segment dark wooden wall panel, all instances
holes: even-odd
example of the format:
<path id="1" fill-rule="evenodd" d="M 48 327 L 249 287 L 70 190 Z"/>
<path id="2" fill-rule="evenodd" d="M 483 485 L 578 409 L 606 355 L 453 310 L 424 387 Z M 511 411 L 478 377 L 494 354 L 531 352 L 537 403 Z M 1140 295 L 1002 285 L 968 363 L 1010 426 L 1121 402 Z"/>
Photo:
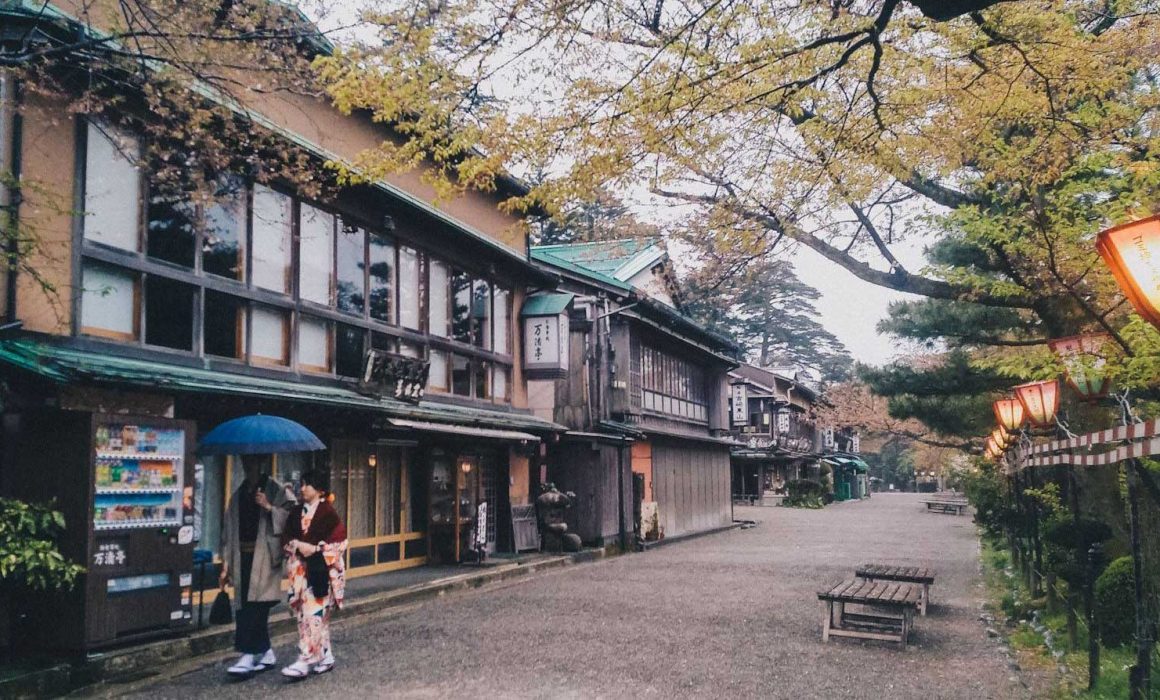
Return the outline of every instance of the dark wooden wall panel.
<path id="1" fill-rule="evenodd" d="M 731 522 L 729 456 L 728 447 L 681 441 L 665 441 L 653 443 L 653 467 L 655 492 L 665 537 L 672 537 L 708 530 L 727 525 Z"/>
<path id="2" fill-rule="evenodd" d="M 591 441 L 566 441 L 552 448 L 549 478 L 562 491 L 573 491 L 577 497 L 574 506 L 566 512 L 570 531 L 577 533 L 586 544 L 600 545 L 617 540 L 619 536 L 619 510 L 617 469 L 621 463 L 617 456 L 618 450 L 625 450 L 623 461 L 626 470 L 631 468 L 627 446 Z M 631 480 L 627 475 L 627 498 L 631 499 Z M 627 508 L 631 517 L 631 500 L 627 500 Z"/>

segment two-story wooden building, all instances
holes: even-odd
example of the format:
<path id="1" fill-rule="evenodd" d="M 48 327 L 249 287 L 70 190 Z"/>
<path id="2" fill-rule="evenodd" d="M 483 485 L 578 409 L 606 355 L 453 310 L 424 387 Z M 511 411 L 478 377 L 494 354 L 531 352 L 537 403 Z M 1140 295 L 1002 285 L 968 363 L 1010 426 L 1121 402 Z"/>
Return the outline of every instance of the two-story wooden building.
<path id="1" fill-rule="evenodd" d="M 818 398 L 816 390 L 793 373 L 743 364 L 730 373 L 730 417 L 733 436 L 741 444 L 732 451 L 732 491 L 734 500 L 745 503 L 776 505 L 785 497 L 787 481 L 798 479 L 820 480 L 819 458 L 824 446 L 824 434 L 818 430 L 814 408 Z"/>
<path id="2" fill-rule="evenodd" d="M 303 196 L 288 184 L 259 181 L 247 172 L 223 172 L 212 203 L 176 199 L 154 187 L 140 135 L 79 113 L 5 75 L 0 120 L 5 167 L 19 180 L 0 179 L 16 227 L 36 234 L 38 245 L 25 263 L 37 276 L 10 270 L 0 284 L 0 311 L 7 326 L 0 344 L 3 442 L 0 494 L 37 499 L 53 494 L 70 522 L 65 554 L 88 565 L 79 601 L 67 602 L 58 615 L 86 620 L 81 630 L 44 641 L 60 645 L 95 646 L 129 640 L 190 619 L 191 549 L 216 550 L 224 503 L 241 478 L 239 459 L 195 455 L 197 437 L 227 419 L 258 412 L 286 416 L 309 427 L 326 442 L 326 452 L 276 455 L 275 475 L 289 481 L 309 465 L 329 469 L 334 502 L 350 532 L 348 572 L 354 576 L 461 558 L 479 503 L 486 502 L 487 548 L 511 547 L 509 505 L 529 502 L 540 443 L 562 429 L 529 411 L 519 319 L 527 288 L 551 288 L 556 280 L 528 258 L 525 224 L 497 206 L 519 183 L 503 183 L 495 193 L 470 192 L 435 206 L 435 193 L 416 172 L 341 191 L 322 202 Z M 391 135 L 364 115 L 343 116 L 324 100 L 294 92 L 245 91 L 247 115 L 264 129 L 309 154 L 320 175 L 327 161 L 351 161 Z M 367 392 L 367 358 L 374 354 L 423 373 L 422 396 L 394 385 Z M 5 30 L 44 19 L 18 3 L 0 10 Z M 53 14 L 48 30 L 88 31 Z"/>
<path id="3" fill-rule="evenodd" d="M 857 455 L 859 438 L 856 432 L 844 426 L 819 425 L 816 407 L 822 400 L 815 385 L 793 368 L 764 368 L 743 364 L 730 372 L 730 419 L 732 434 L 739 444 L 732 451 L 732 491 L 735 502 L 762 505 L 779 505 L 787 494 L 786 485 L 790 480 L 805 479 L 817 481 L 837 499 L 859 498 L 866 494 L 866 465 Z"/>
<path id="4" fill-rule="evenodd" d="M 730 356 L 738 350 L 729 340 L 709 332 L 681 314 L 677 307 L 677 291 L 666 249 L 655 239 L 633 239 L 532 248 L 531 259 L 563 280 L 557 291 L 530 297 L 523 312 L 528 340 L 529 405 L 539 417 L 567 426 L 569 430 L 547 453 L 547 477 L 561 489 L 575 491 L 578 501 L 568 517 L 574 529 L 586 543 L 631 545 L 633 536 L 646 540 L 682 536 L 730 525 L 727 371 L 737 364 Z"/>

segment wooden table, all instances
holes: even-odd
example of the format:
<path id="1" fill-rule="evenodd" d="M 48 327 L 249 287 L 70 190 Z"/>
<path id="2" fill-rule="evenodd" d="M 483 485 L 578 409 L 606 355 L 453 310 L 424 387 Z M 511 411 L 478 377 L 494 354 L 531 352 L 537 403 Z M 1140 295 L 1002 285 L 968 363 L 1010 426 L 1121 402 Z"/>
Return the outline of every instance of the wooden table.
<path id="1" fill-rule="evenodd" d="M 933 499 L 924 501 L 929 511 L 945 513 L 954 513 L 961 516 L 969 505 L 967 501 L 960 500 L 940 499 Z"/>
<path id="2" fill-rule="evenodd" d="M 894 581 L 917 584 L 921 586 L 921 598 L 919 604 L 919 611 L 922 616 L 926 616 L 929 602 L 929 588 L 935 581 L 935 572 L 928 568 L 897 566 L 882 564 L 863 564 L 856 568 L 855 576 L 868 580 Z"/>
<path id="3" fill-rule="evenodd" d="M 905 649 L 913 626 L 913 615 L 921 596 L 921 588 L 914 584 L 899 582 L 884 582 L 861 579 L 852 579 L 843 582 L 825 591 L 818 592 L 818 599 L 826 603 L 826 614 L 823 624 L 822 640 L 827 642 L 831 636 L 837 636 L 897 642 Z M 866 610 L 854 613 L 846 611 L 846 604 L 856 604 L 876 611 Z M 834 622 L 834 610 L 836 604 L 839 618 Z"/>

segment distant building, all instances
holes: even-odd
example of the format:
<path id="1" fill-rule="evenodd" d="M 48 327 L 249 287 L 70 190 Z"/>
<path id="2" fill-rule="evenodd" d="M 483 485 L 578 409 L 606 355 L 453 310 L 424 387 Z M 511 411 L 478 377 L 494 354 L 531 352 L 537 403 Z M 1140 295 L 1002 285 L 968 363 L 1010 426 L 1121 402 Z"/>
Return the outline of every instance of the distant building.
<path id="1" fill-rule="evenodd" d="M 814 410 L 817 395 L 812 389 L 799 382 L 796 377 L 746 364 L 730 372 L 730 413 L 732 435 L 741 444 L 732 451 L 731 481 L 733 498 L 737 503 L 777 505 L 787 496 L 786 483 L 796 479 L 820 479 L 819 457 L 822 446 Z"/>
<path id="2" fill-rule="evenodd" d="M 730 416 L 731 432 L 738 445 L 733 448 L 731 458 L 731 485 L 734 502 L 761 505 L 779 505 L 786 496 L 788 481 L 800 479 L 819 481 L 839 499 L 863 497 L 866 493 L 865 463 L 856 458 L 858 435 L 847 427 L 819 426 L 816 408 L 820 399 L 816 382 L 793 368 L 763 368 L 744 364 L 730 372 Z"/>

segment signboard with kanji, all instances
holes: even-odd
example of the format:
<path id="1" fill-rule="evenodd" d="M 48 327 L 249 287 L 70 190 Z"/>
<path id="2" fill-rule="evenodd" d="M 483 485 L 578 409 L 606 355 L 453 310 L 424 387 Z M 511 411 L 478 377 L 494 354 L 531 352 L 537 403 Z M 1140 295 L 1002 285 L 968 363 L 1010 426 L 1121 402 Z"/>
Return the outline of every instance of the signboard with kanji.
<path id="1" fill-rule="evenodd" d="M 747 386 L 741 383 L 731 385 L 732 395 L 732 421 L 734 426 L 743 426 L 748 425 L 748 395 Z"/>
<path id="2" fill-rule="evenodd" d="M 566 314 L 524 317 L 524 332 L 526 352 L 525 368 L 530 371 L 548 371 L 565 372 L 569 367 L 567 346 L 568 330 L 568 321 Z"/>
<path id="3" fill-rule="evenodd" d="M 419 358 L 408 357 L 371 348 L 365 355 L 363 373 L 359 386 L 362 392 L 381 397 L 386 396 L 416 404 L 422 397 L 427 384 L 430 365 L 429 361 Z"/>

